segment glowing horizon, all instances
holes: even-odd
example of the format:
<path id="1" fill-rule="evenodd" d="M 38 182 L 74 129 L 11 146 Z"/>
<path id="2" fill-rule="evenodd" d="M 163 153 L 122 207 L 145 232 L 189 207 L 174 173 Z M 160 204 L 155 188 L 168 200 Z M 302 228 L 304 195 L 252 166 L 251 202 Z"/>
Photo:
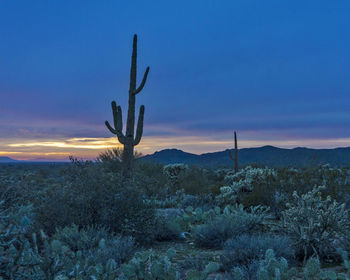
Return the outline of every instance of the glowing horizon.
<path id="1" fill-rule="evenodd" d="M 108 149 L 117 148 L 122 148 L 122 146 L 115 137 L 105 138 L 89 138 L 85 137 L 79 138 L 71 138 L 55 140 L 51 139 L 33 139 L 9 140 L 0 142 L 0 156 L 7 156 L 16 160 L 50 161 L 54 160 L 65 161 L 70 156 L 86 159 L 94 159 L 102 152 Z M 145 155 L 154 153 L 156 151 L 175 148 L 194 154 L 199 154 L 220 151 L 233 148 L 233 139 L 227 139 L 219 140 L 195 136 L 163 137 L 145 136 L 135 150 Z M 277 140 L 263 140 L 239 139 L 239 148 L 248 148 L 259 147 L 269 145 L 284 148 L 306 147 L 318 149 L 325 148 L 350 147 L 350 138 L 339 138 L 337 139 L 311 139 Z"/>

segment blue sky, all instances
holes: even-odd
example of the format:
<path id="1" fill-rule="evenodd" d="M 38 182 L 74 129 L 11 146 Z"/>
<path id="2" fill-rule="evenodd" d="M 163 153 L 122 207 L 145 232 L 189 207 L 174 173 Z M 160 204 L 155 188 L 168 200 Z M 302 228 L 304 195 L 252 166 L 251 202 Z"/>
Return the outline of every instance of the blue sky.
<path id="1" fill-rule="evenodd" d="M 0 94 L 0 155 L 9 155 L 15 158 L 66 158 L 68 154 L 91 156 L 117 142 L 103 124 L 105 120 L 111 120 L 110 102 L 115 99 L 122 107 L 125 120 L 127 105 L 132 35 L 138 33 L 138 78 L 142 77 L 145 68 L 149 65 L 151 69 L 145 89 L 137 96 L 137 106 L 146 105 L 144 135 L 139 148 L 145 153 L 164 148 L 178 148 L 197 153 L 220 150 L 232 147 L 233 129 L 238 131 L 241 147 L 271 144 L 284 147 L 302 146 L 321 147 L 350 146 L 350 85 L 349 81 L 350 51 L 350 1 L 257 1 L 76 1 L 13 1 L 0 3 Z M 93 146 L 96 141 L 101 141 L 101 146 Z"/>

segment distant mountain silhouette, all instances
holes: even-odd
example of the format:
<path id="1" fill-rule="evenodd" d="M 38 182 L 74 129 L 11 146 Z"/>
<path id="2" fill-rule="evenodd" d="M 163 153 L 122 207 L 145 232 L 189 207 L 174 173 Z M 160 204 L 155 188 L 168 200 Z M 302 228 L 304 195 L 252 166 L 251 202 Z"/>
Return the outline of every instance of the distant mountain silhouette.
<path id="1" fill-rule="evenodd" d="M 313 149 L 300 147 L 291 149 L 279 148 L 271 146 L 265 146 L 257 148 L 249 148 L 239 149 L 239 162 L 241 166 L 253 163 L 273 167 L 288 167 L 286 166 L 303 167 L 312 164 L 324 164 L 328 163 L 333 166 L 337 166 L 341 167 L 346 166 L 350 166 L 350 147 L 345 148 L 325 149 Z M 199 155 L 189 153 L 176 149 L 166 149 L 143 157 L 139 159 L 141 160 L 157 162 L 165 164 L 174 163 L 184 163 L 192 165 L 197 165 L 205 167 L 218 167 L 233 166 L 233 162 L 228 155 L 228 150 L 210 153 L 206 153 Z"/>
<path id="2" fill-rule="evenodd" d="M 19 161 L 12 159 L 8 157 L 0 157 L 0 163 L 12 163 L 19 162 Z"/>

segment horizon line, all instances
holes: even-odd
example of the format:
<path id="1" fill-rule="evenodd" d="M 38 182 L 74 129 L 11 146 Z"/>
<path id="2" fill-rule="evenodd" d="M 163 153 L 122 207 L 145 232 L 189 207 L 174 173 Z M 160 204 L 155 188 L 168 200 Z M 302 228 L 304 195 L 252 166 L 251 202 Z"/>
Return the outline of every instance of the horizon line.
<path id="1" fill-rule="evenodd" d="M 8 158 L 12 160 L 20 162 L 33 163 L 70 163 L 69 157 L 71 156 L 78 159 L 85 160 L 96 160 L 98 156 L 92 157 L 83 157 L 70 155 L 66 158 L 61 159 L 57 158 L 47 159 L 43 158 L 23 159 L 16 159 L 15 157 L 11 157 L 11 151 L 8 155 L 0 153 L 0 158 Z M 257 146 L 238 148 L 238 150 L 255 149 L 260 149 L 266 147 L 270 147 L 279 149 L 290 150 L 299 149 L 320 150 L 330 150 L 343 149 L 350 148 L 350 146 L 342 146 L 326 148 L 316 148 L 305 146 L 283 147 L 276 146 L 272 145 L 263 145 L 261 146 Z M 147 153 L 145 154 L 141 153 L 141 157 L 152 155 L 159 152 L 166 150 L 177 150 L 186 153 L 201 156 L 199 155 L 214 153 L 223 152 L 229 150 L 234 150 L 234 148 L 228 148 L 223 150 L 219 150 L 212 152 L 208 152 L 196 153 L 185 151 L 184 149 L 174 148 L 166 148 L 154 151 L 153 153 Z M 109 150 L 114 148 L 110 148 Z"/>

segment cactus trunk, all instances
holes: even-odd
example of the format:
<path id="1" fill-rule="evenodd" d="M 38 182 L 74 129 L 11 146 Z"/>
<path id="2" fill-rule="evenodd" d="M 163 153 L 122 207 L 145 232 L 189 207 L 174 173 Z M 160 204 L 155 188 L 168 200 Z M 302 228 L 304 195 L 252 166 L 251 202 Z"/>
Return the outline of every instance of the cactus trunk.
<path id="1" fill-rule="evenodd" d="M 134 146 L 138 145 L 141 139 L 143 131 L 144 107 L 145 106 L 141 105 L 140 110 L 137 126 L 136 132 L 136 136 L 134 138 L 135 114 L 135 108 L 136 96 L 143 88 L 145 84 L 149 70 L 148 66 L 146 70 L 142 81 L 139 87 L 137 89 L 136 87 L 137 59 L 137 37 L 138 36 L 134 35 L 133 42 L 133 47 L 131 63 L 130 78 L 129 97 L 128 108 L 128 112 L 126 126 L 126 132 L 124 136 L 122 129 L 123 124 L 122 121 L 122 114 L 121 107 L 116 105 L 115 101 L 112 102 L 112 108 L 114 120 L 114 128 L 110 125 L 108 121 L 105 122 L 106 126 L 112 133 L 117 135 L 119 142 L 124 146 L 122 158 L 123 164 L 123 176 L 126 178 L 130 178 L 132 173 L 133 166 L 134 152 Z"/>
<path id="2" fill-rule="evenodd" d="M 237 174 L 238 170 L 238 148 L 237 139 L 236 130 L 234 133 L 235 150 L 235 171 Z"/>
<path id="3" fill-rule="evenodd" d="M 234 162 L 234 167 L 235 173 L 237 173 L 239 168 L 238 165 L 238 152 L 237 135 L 235 130 L 234 133 L 234 142 L 235 150 L 235 154 L 234 158 L 230 150 L 228 150 L 228 153 L 230 157 Z"/>

